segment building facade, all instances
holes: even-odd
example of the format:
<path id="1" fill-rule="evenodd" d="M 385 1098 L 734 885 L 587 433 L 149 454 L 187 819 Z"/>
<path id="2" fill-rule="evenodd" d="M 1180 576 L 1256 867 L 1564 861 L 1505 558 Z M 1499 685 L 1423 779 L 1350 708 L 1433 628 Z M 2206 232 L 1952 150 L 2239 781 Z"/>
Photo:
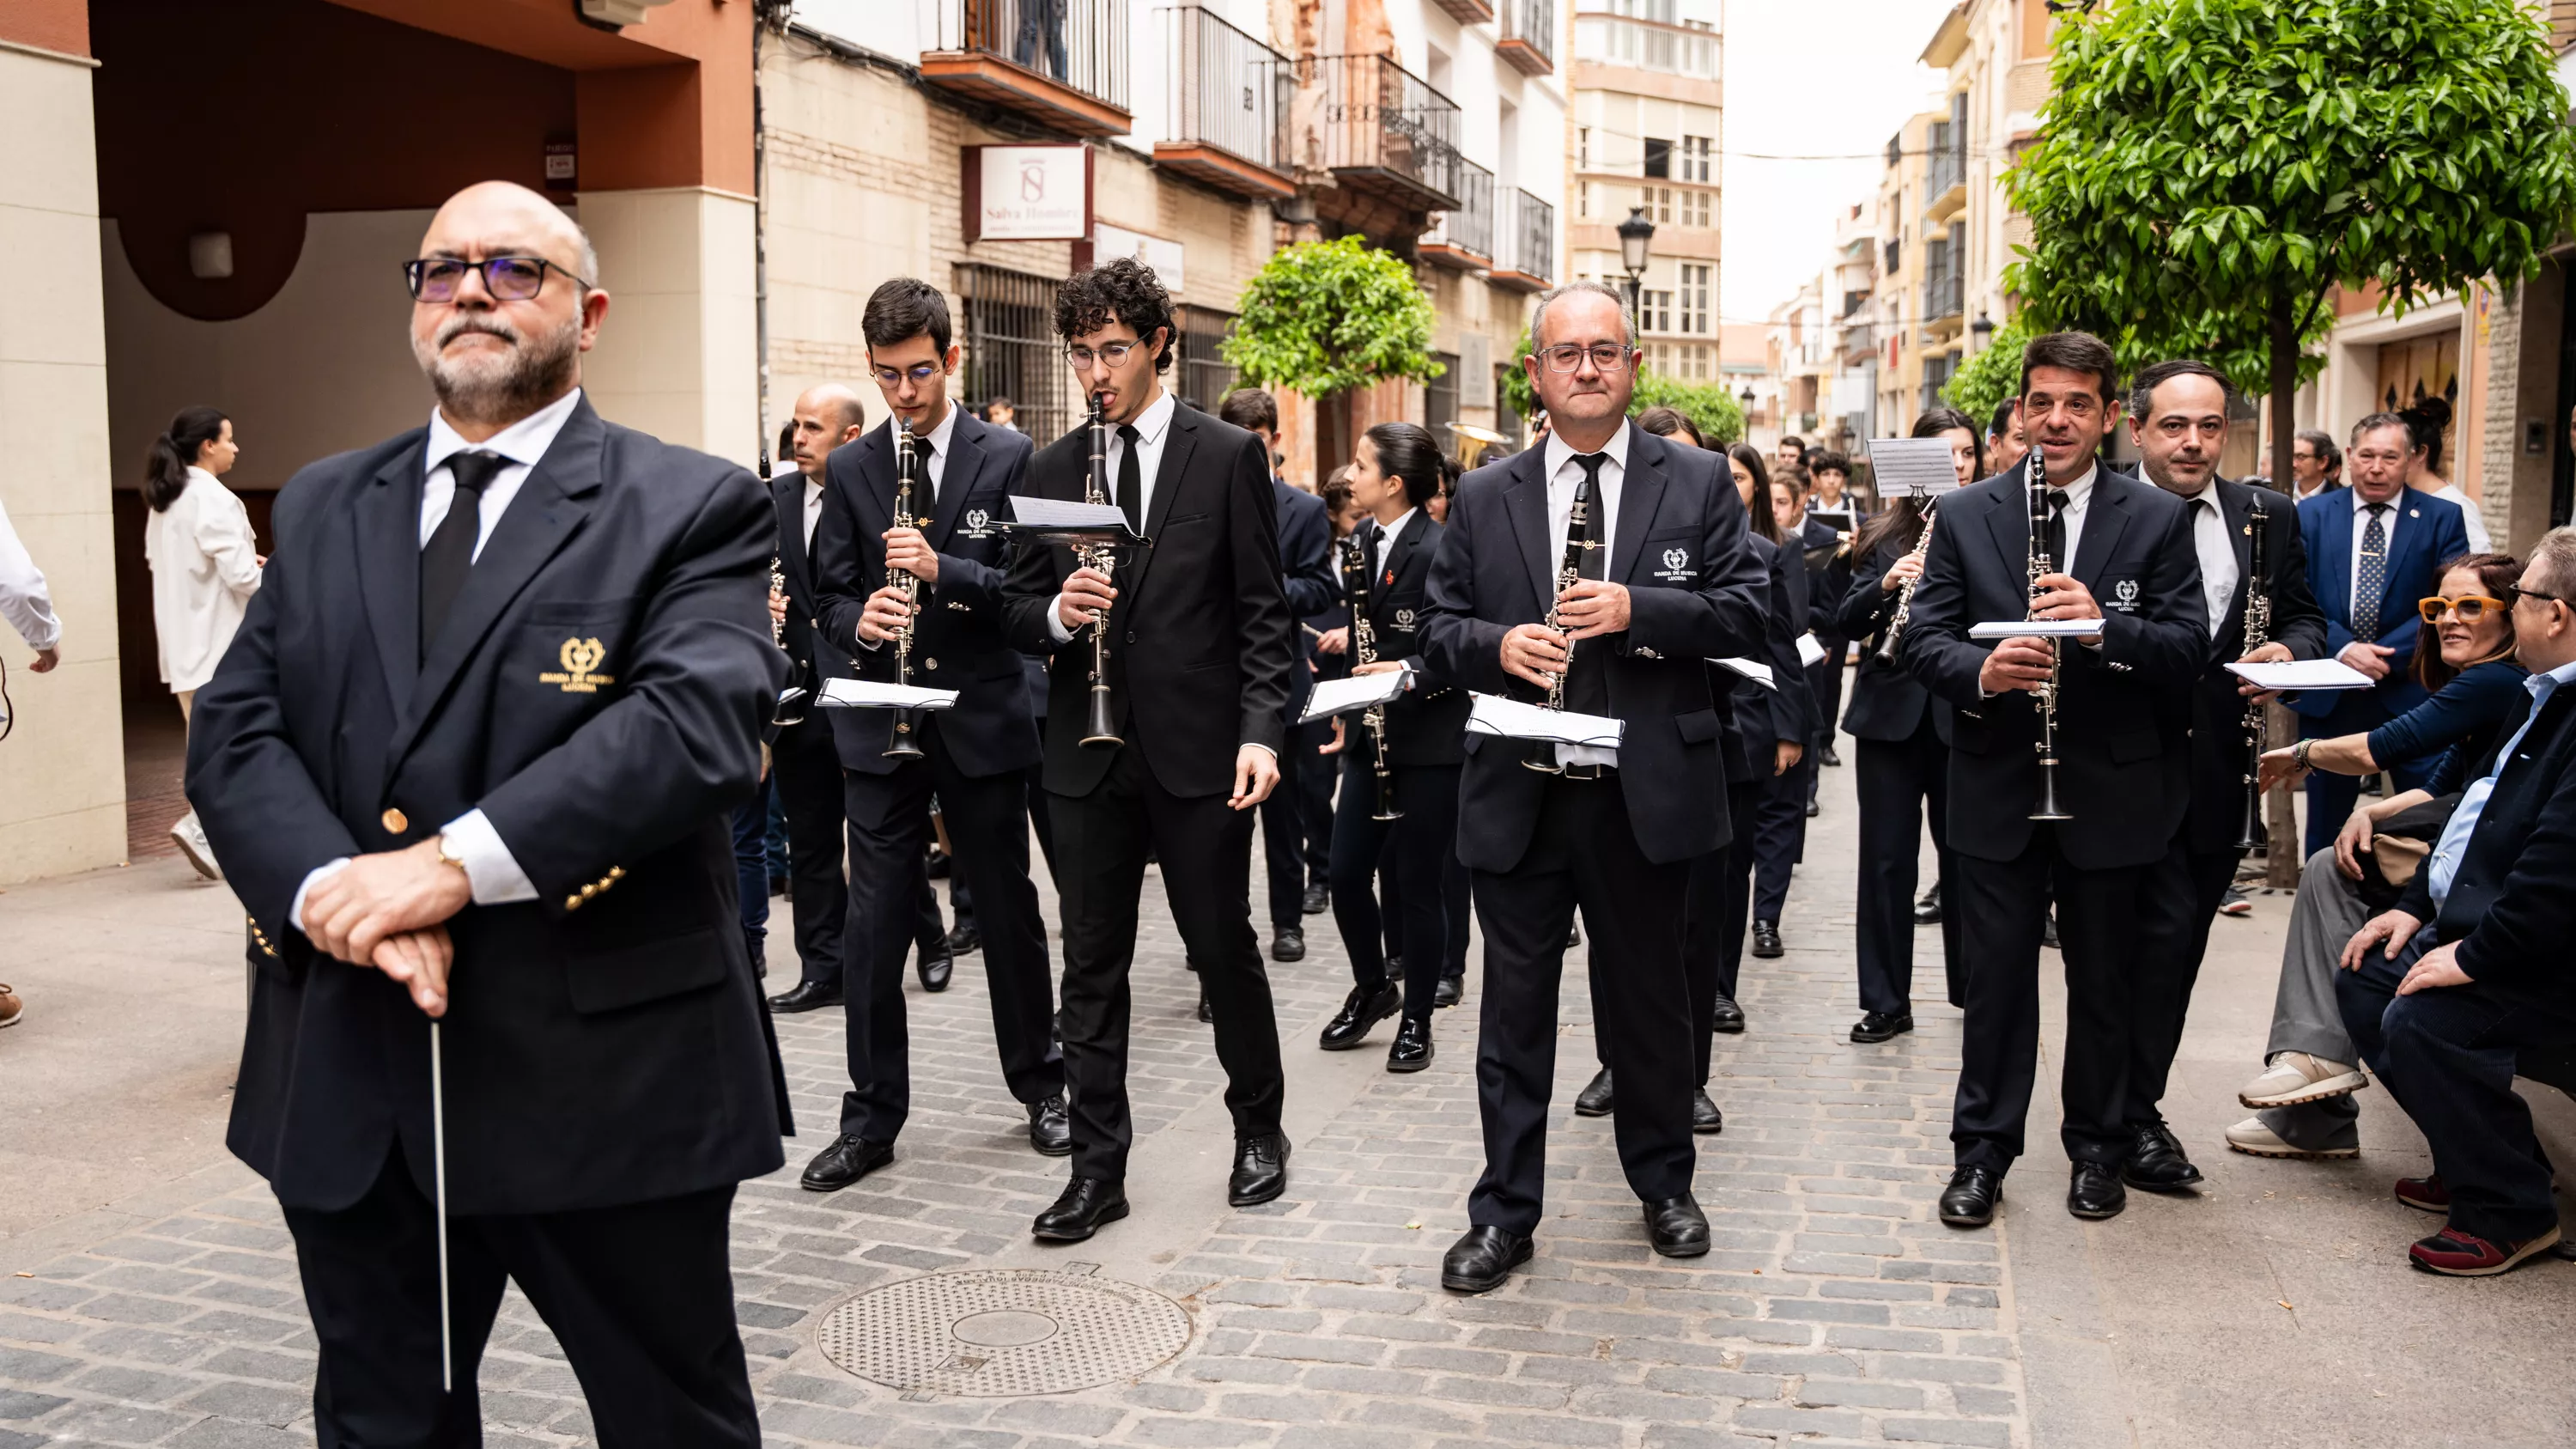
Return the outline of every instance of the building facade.
<path id="1" fill-rule="evenodd" d="M 1723 41 L 1713 5 L 1685 5 L 1679 0 L 1582 0 L 1575 17 L 1570 158 L 1574 216 L 1568 270 L 1575 277 L 1629 285 L 1616 227 L 1634 213 L 1655 225 L 1646 270 L 1636 281 L 1639 329 L 1649 368 L 1686 382 L 1713 383 L 1720 379 L 1722 354 L 1716 305 L 1721 254 L 1719 221 Z"/>

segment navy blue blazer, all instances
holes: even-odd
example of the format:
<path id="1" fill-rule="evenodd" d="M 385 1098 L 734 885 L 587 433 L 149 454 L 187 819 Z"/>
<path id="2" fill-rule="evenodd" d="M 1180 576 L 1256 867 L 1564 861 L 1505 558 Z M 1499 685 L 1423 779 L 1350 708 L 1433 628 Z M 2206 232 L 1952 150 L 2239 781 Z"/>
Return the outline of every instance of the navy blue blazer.
<path id="1" fill-rule="evenodd" d="M 1029 440 L 1014 430 L 995 428 L 960 409 L 949 442 L 949 454 L 933 509 L 926 468 L 916 485 L 915 512 L 931 508 L 922 533 L 939 558 L 939 582 L 921 586 L 910 660 L 912 685 L 961 691 L 954 708 L 924 713 L 925 724 L 964 775 L 977 778 L 1028 768 L 1039 760 L 1039 737 L 1027 707 L 1024 659 L 1004 635 L 999 595 L 1007 564 L 1009 504 L 1032 454 Z M 892 682 L 897 656 L 891 644 L 867 649 L 856 632 L 868 596 L 887 584 L 882 533 L 892 526 L 896 497 L 892 419 L 829 455 L 825 496 L 814 549 L 826 675 Z M 835 743 L 844 768 L 873 776 L 889 773 L 899 762 L 885 756 L 893 720 L 889 710 L 829 708 Z"/>
<path id="2" fill-rule="evenodd" d="M 1607 651 L 1610 707 L 1625 723 L 1618 780 L 1638 844 L 1648 859 L 1669 864 L 1707 853 L 1729 843 L 1718 713 L 1705 659 L 1762 655 L 1770 579 L 1752 549 L 1744 508 L 1719 456 L 1632 428 L 1606 578 L 1630 588 L 1631 623 L 1626 633 L 1583 641 L 1576 648 Z M 1541 691 L 1500 667 L 1501 638 L 1514 626 L 1544 620 L 1563 551 L 1550 532 L 1543 448 L 1533 448 L 1468 473 L 1460 482 L 1432 567 L 1422 650 L 1435 672 L 1472 690 L 1537 701 Z M 1466 738 L 1458 854 L 1463 864 L 1492 873 L 1513 869 L 1528 848 L 1549 776 L 1521 767 L 1531 745 L 1472 734 Z"/>
<path id="3" fill-rule="evenodd" d="M 2452 502 L 2406 488 L 2391 503 L 2396 522 L 2377 619 L 2351 620 L 2351 574 L 2356 532 L 2353 495 L 2345 488 L 2318 494 L 2296 505 L 2312 593 L 2325 618 L 2324 656 L 2331 657 L 2358 638 L 2397 650 L 2386 661 L 2391 672 L 2367 694 L 2392 718 L 2421 703 L 2428 695 L 2409 675 L 2419 624 L 2416 602 L 2438 590 L 2441 561 L 2469 551 L 2462 511 Z M 2301 715 L 2323 718 L 2347 698 L 2340 691 L 2295 696 L 2286 702 Z"/>
<path id="4" fill-rule="evenodd" d="M 459 1214 L 556 1212 L 631 1203 L 732 1184 L 779 1167 L 785 1090 L 739 921 L 729 818 L 760 780 L 760 737 L 788 663 L 772 640 L 765 596 L 777 525 L 767 490 L 740 466 L 606 423 L 582 401 L 491 530 L 440 634 L 422 655 L 418 618 L 425 429 L 304 467 L 277 497 L 274 550 L 233 645 L 194 703 L 186 789 L 246 911 L 256 978 L 227 1144 L 293 1207 L 335 1211 L 359 1200 L 397 1148 L 418 1182 L 432 1181 L 427 1021 L 387 977 L 325 959 L 286 918 L 299 884 L 331 859 L 417 844 L 471 809 L 483 811 L 539 894 L 531 903 L 467 907 L 447 923 L 456 950 L 443 1033 L 450 1207 Z"/>
<path id="5" fill-rule="evenodd" d="M 1342 597 L 1332 558 L 1332 535 L 1329 510 L 1321 499 L 1273 478 L 1284 592 L 1292 615 L 1302 620 L 1332 607 Z M 1293 727 L 1311 695 L 1315 675 L 1305 662 L 1312 656 L 1302 627 L 1297 642 L 1298 661 L 1288 674 L 1288 697 L 1282 720 Z"/>
<path id="6" fill-rule="evenodd" d="M 1765 648 L 1749 657 L 1770 666 L 1776 688 L 1767 688 L 1718 664 L 1710 666 L 1726 712 L 1724 735 L 1729 752 L 1727 777 L 1732 783 L 1773 779 L 1777 743 L 1785 740 L 1808 744 L 1813 738 L 1817 709 L 1807 670 L 1800 661 L 1796 643 L 1806 611 L 1807 570 L 1800 550 L 1793 544 L 1784 548 L 1748 531 L 1746 546 L 1761 562 L 1768 578 Z"/>
<path id="7" fill-rule="evenodd" d="M 2396 907 L 2434 926 L 2438 941 L 2459 943 L 2457 962 L 2477 988 L 2543 1004 L 2562 1013 L 2576 1012 L 2576 972 L 2569 968 L 2566 943 L 2576 936 L 2576 896 L 2565 885 L 2576 873 L 2576 726 L 2576 689 L 2558 688 L 2506 762 L 2468 839 L 2448 895 L 2437 912 L 2430 899 L 2430 865 L 2416 873 Z M 2482 778 L 2496 767 L 2498 751 L 2531 714 L 2527 694 L 2504 720 L 2494 743 L 2461 774 L 2463 784 Z"/>

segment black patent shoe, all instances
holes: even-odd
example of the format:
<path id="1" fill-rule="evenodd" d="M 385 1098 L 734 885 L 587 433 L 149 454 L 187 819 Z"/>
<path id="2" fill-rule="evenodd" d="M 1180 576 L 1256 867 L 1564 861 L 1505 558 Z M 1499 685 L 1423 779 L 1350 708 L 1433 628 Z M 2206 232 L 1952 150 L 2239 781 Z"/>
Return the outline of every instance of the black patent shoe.
<path id="1" fill-rule="evenodd" d="M 1917 899 L 1912 909 L 1913 920 L 1919 924 L 1937 924 L 1942 918 L 1941 894 L 1943 890 L 1938 880 Z"/>
<path id="2" fill-rule="evenodd" d="M 1776 921 L 1757 920 L 1752 925 L 1752 956 L 1762 959 L 1773 959 L 1781 957 L 1785 952 Z"/>
<path id="3" fill-rule="evenodd" d="M 770 1009 L 777 1014 L 794 1014 L 842 1005 L 844 1001 L 843 991 L 836 987 L 812 982 L 800 982 L 797 986 L 782 994 L 769 998 Z"/>
<path id="4" fill-rule="evenodd" d="M 1742 1033 L 1746 1026 L 1746 1017 L 1739 1004 L 1730 998 L 1722 995 L 1715 998 L 1712 1009 L 1712 1030 L 1718 1033 L 1733 1034 Z"/>
<path id="5" fill-rule="evenodd" d="M 809 1191 L 832 1192 L 846 1188 L 894 1160 L 894 1145 L 890 1142 L 878 1142 L 852 1135 L 844 1135 L 822 1150 L 806 1167 L 800 1177 L 800 1185 Z"/>
<path id="6" fill-rule="evenodd" d="M 924 951 L 917 963 L 917 973 L 924 992 L 939 993 L 948 988 L 953 976 L 953 959 L 942 940 L 942 944 L 934 951 Z"/>
<path id="7" fill-rule="evenodd" d="M 1463 1000 L 1463 976 L 1444 975 L 1438 979 L 1434 994 L 1434 1007 L 1443 1009 L 1456 1006 Z"/>
<path id="8" fill-rule="evenodd" d="M 1129 1216 L 1130 1207 L 1120 1183 L 1089 1177 L 1074 1177 L 1052 1205 L 1036 1217 L 1032 1226 L 1033 1236 L 1044 1241 L 1077 1242 L 1089 1239 L 1101 1226 Z"/>
<path id="9" fill-rule="evenodd" d="M 1665 1257 L 1694 1257 L 1706 1254 L 1710 1246 L 1709 1226 L 1704 1213 L 1691 1194 L 1686 1193 L 1676 1197 L 1642 1203 L 1643 1215 L 1654 1251 Z"/>
<path id="10" fill-rule="evenodd" d="M 2126 1191 L 2115 1168 L 2109 1164 L 2081 1160 L 2073 1165 L 2067 1199 L 2068 1212 L 2086 1220 L 2102 1220 L 2118 1215 L 2126 1206 Z"/>
<path id="11" fill-rule="evenodd" d="M 2121 1179 L 2129 1186 L 2156 1192 L 2183 1192 L 2202 1182 L 2203 1174 L 2187 1157 L 2169 1128 L 2159 1125 L 2137 1129 L 2131 1154 L 2121 1168 Z"/>
<path id="12" fill-rule="evenodd" d="M 1864 1017 L 1850 1029 L 1849 1039 L 1857 1043 L 1873 1043 L 1886 1041 L 1900 1034 L 1909 1033 L 1914 1030 L 1914 1018 L 1908 1013 L 1895 1014 L 1873 1011 L 1865 1013 Z"/>
<path id="13" fill-rule="evenodd" d="M 1290 1144 L 1284 1134 L 1271 1133 L 1238 1140 L 1235 1163 L 1228 1182 L 1228 1198 L 1230 1206 L 1245 1207 L 1273 1201 L 1285 1191 Z"/>
<path id="14" fill-rule="evenodd" d="M 1390 981 L 1377 987 L 1355 986 L 1340 1011 L 1319 1034 L 1319 1046 L 1325 1050 L 1348 1050 L 1359 1046 L 1375 1024 L 1395 1015 L 1401 1009 L 1401 989 Z"/>
<path id="15" fill-rule="evenodd" d="M 1386 1066 L 1387 1072 L 1401 1074 L 1419 1072 L 1429 1066 L 1435 1056 L 1431 1024 L 1428 1018 L 1405 1017 L 1389 1050 Z"/>
<path id="16" fill-rule="evenodd" d="M 1691 1111 L 1691 1131 L 1696 1135 L 1713 1135 L 1723 1132 L 1723 1117 L 1720 1110 L 1709 1096 L 1704 1088 L 1694 1089 Z"/>
<path id="17" fill-rule="evenodd" d="M 1451 1291 L 1474 1294 L 1488 1292 L 1505 1284 L 1513 1269 L 1530 1261 L 1534 1251 L 1531 1238 L 1497 1227 L 1474 1227 L 1461 1237 L 1444 1255 L 1441 1274 L 1442 1286 Z"/>
<path id="18" fill-rule="evenodd" d="M 1051 1157 L 1069 1155 L 1072 1150 L 1067 1103 L 1062 1093 L 1058 1092 L 1039 1101 L 1027 1104 L 1029 1142 L 1035 1151 Z"/>
<path id="19" fill-rule="evenodd" d="M 1608 1116 L 1614 1109 L 1614 1097 L 1611 1068 L 1602 1067 L 1575 1099 L 1574 1110 L 1578 1116 L 1591 1117 Z"/>
<path id="20" fill-rule="evenodd" d="M 1939 1201 L 1939 1214 L 1943 1223 L 1954 1228 L 1979 1228 L 1990 1225 L 2001 1196 L 2002 1178 L 1994 1169 L 1979 1164 L 1957 1167 Z"/>

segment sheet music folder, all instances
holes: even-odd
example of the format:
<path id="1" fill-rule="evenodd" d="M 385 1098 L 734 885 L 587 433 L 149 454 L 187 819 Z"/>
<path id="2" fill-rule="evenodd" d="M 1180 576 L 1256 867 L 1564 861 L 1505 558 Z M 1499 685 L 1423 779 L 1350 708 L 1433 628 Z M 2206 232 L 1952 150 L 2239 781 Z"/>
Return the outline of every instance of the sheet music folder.
<path id="1" fill-rule="evenodd" d="M 1391 702 L 1412 686 L 1414 675 L 1408 668 L 1316 682 L 1299 723 L 1311 722 L 1334 715 L 1366 709 Z"/>
<path id="2" fill-rule="evenodd" d="M 934 689 L 844 678 L 825 680 L 818 702 L 821 706 L 840 708 L 888 708 L 903 707 L 924 710 L 952 709 L 960 696 L 960 691 Z"/>
<path id="3" fill-rule="evenodd" d="M 1927 498 L 1938 497 L 1959 487 L 1951 456 L 1951 444 L 1942 437 L 1924 438 L 1884 438 L 1868 440 L 1868 449 L 1879 499 L 1892 500 L 1902 493 Z"/>
<path id="4" fill-rule="evenodd" d="M 1013 518 L 1000 523 L 1016 541 L 1063 546 L 1137 545 L 1150 542 L 1129 528 L 1124 513 L 1116 506 L 1016 495 L 1010 496 Z"/>
<path id="5" fill-rule="evenodd" d="M 1583 746 L 1616 747 L 1621 741 L 1625 724 L 1621 719 L 1555 710 L 1490 694 L 1472 693 L 1471 715 L 1465 728 L 1473 733 Z"/>

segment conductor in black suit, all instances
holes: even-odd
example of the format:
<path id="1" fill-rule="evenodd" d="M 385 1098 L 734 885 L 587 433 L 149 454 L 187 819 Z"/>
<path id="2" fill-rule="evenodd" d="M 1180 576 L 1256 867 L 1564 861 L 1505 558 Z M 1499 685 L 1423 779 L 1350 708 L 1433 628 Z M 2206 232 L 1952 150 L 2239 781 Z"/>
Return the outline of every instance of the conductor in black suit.
<path id="1" fill-rule="evenodd" d="M 1566 709 L 1624 721 L 1616 749 L 1550 745 L 1471 733 L 1462 778 L 1458 852 L 1470 870 L 1486 946 L 1477 1075 L 1487 1165 L 1469 1200 L 1470 1229 L 1445 1255 L 1441 1281 L 1454 1291 L 1487 1292 L 1529 1258 L 1542 1207 L 1546 1122 L 1556 1049 L 1558 983 L 1564 949 L 1578 907 L 1590 928 L 1596 1020 L 1618 1065 L 1613 1124 L 1623 1167 L 1658 1253 L 1689 1257 L 1709 1250 L 1707 1220 L 1691 1194 L 1692 1015 L 1681 949 L 1690 862 L 1729 843 L 1719 707 L 1704 660 L 1756 654 L 1764 647 L 1766 572 L 1745 541 L 1746 513 L 1716 454 L 1675 446 L 1626 423 L 1640 353 L 1617 293 L 1588 281 L 1545 292 L 1532 316 L 1533 353 L 1522 362 L 1552 418 L 1547 443 L 1462 478 L 1433 565 L 1421 648 L 1434 673 L 1475 691 L 1539 701 L 1561 671 Z M 1579 581 L 1560 592 L 1557 582 L 1578 497 L 1585 501 Z"/>
<path id="2" fill-rule="evenodd" d="M 771 743 L 773 778 L 787 826 L 795 936 L 801 970 L 798 984 L 769 1001 L 774 1011 L 790 1014 L 839 1004 L 843 998 L 843 940 L 849 901 L 845 872 L 844 811 L 841 769 L 829 714 L 807 699 L 798 722 L 778 728 Z M 813 551 L 826 489 L 825 462 L 831 452 L 864 432 L 864 410 L 859 396 L 839 384 L 819 384 L 796 398 L 785 442 L 795 471 L 775 477 L 770 484 L 779 527 L 778 567 L 786 586 L 772 591 L 770 606 L 791 663 L 790 683 L 811 691 L 819 687 L 828 653 L 818 648 L 819 609 Z"/>
<path id="3" fill-rule="evenodd" d="M 1019 487 L 1031 446 L 1022 434 L 983 423 L 949 399 L 946 384 L 961 360 L 942 293 L 919 279 L 895 278 L 875 289 L 861 315 L 872 375 L 890 410 L 887 423 L 832 453 L 816 545 L 819 627 L 832 672 L 896 683 L 901 655 L 913 686 L 960 691 L 953 708 L 918 713 L 909 756 L 895 754 L 893 709 L 827 709 L 843 772 L 850 841 L 851 920 L 845 1007 L 851 1090 L 843 1098 L 839 1137 L 804 1169 L 802 1186 L 835 1192 L 890 1162 L 910 1106 L 909 1035 L 902 986 L 934 793 L 954 847 L 955 862 L 975 900 L 1003 1083 L 1026 1114 L 1029 1143 L 1047 1156 L 1068 1153 L 1061 1056 L 1051 1040 L 1051 964 L 1030 867 L 1025 772 L 1040 756 L 1020 655 L 1003 635 L 1001 595 L 1009 498 Z M 908 526 L 897 524 L 896 420 L 911 426 L 915 460 Z M 909 613 L 897 579 L 908 579 L 915 594 Z M 909 651 L 895 642 L 909 620 Z"/>
<path id="4" fill-rule="evenodd" d="M 1025 548 L 1013 563 L 1003 594 L 1008 636 L 1023 650 L 1053 654 L 1044 768 L 1066 926 L 1060 1020 L 1072 1109 L 1073 1175 L 1062 1195 L 1032 1226 L 1040 1239 L 1078 1242 L 1129 1211 L 1124 1184 L 1132 1130 L 1125 1079 L 1130 1005 L 1128 983 L 1148 852 L 1157 859 L 1175 921 L 1214 1014 L 1214 1037 L 1237 1141 L 1227 1199 L 1238 1207 L 1273 1200 L 1285 1189 L 1288 1143 L 1279 1126 L 1283 1084 L 1271 994 L 1248 910 L 1251 813 L 1276 787 L 1295 626 L 1283 593 L 1271 475 L 1261 443 L 1247 432 L 1180 404 L 1160 383 L 1176 338 L 1169 296 L 1149 268 L 1122 258 L 1070 278 L 1058 290 L 1053 323 L 1083 396 L 1099 401 L 1113 432 L 1108 445 L 1110 499 L 1151 546 L 1122 548 L 1113 580 L 1059 548 Z M 1086 425 L 1047 445 L 1030 463 L 1026 491 L 1052 500 L 1084 499 L 1091 444 Z M 1105 611 L 1114 746 L 1085 746 L 1095 610 Z"/>
<path id="5" fill-rule="evenodd" d="M 580 365 L 609 305 L 587 240 L 560 210 L 524 187 L 485 182 L 440 208 L 409 271 L 412 347 L 439 400 L 426 428 L 307 466 L 279 494 L 275 550 L 233 648 L 195 702 L 187 790 L 245 908 L 255 983 L 227 1146 L 272 1183 L 292 1236 L 319 1351 L 315 1431 L 322 1444 L 480 1442 L 476 1368 L 507 1281 L 515 1280 L 563 1345 L 603 1443 L 760 1444 L 733 1304 L 726 1229 L 736 1183 L 779 1166 L 785 1090 L 738 916 L 728 816 L 758 785 L 760 734 L 787 669 L 762 605 L 776 525 L 765 489 L 742 467 L 603 422 L 581 394 Z M 442 1390 L 440 1224 L 433 1193 L 432 1021 L 440 1023 L 455 1390 Z"/>
<path id="6" fill-rule="evenodd" d="M 2039 1037 L 2039 942 L 2054 897 L 2068 990 L 2063 1142 L 2074 1164 L 2067 1205 L 2080 1218 L 2111 1217 L 2126 1204 L 2119 1171 L 2132 1150 L 2125 1115 L 2138 935 L 2165 883 L 2167 850 L 2189 801 L 2185 687 L 2200 674 L 2209 644 L 2189 517 L 2173 495 L 2099 465 L 2097 448 L 2120 416 L 2112 352 L 2090 334 L 2061 331 L 2033 339 L 2021 365 L 2021 421 L 2046 463 L 2046 571 L 2033 598 L 2031 516 L 2026 470 L 1985 480 L 1944 498 L 1900 647 L 1908 669 L 1955 710 L 1949 764 L 1949 843 L 1959 876 L 1944 886 L 1947 907 L 1961 914 L 1968 975 L 1962 1067 L 1951 1129 L 1957 1168 L 1940 1202 L 1943 1221 L 1959 1227 L 1989 1223 L 2004 1175 L 2021 1152 Z M 2055 780 L 2067 822 L 2033 822 L 2042 787 L 2036 690 L 2050 679 L 2050 641 L 2018 636 L 1992 644 L 1967 637 L 1976 622 L 2025 619 L 2035 607 L 2041 618 L 2101 618 L 2098 642 L 2059 641 Z"/>
<path id="7" fill-rule="evenodd" d="M 2214 367 L 2175 359 L 2147 366 L 2134 381 L 2127 415 L 2144 477 L 2184 503 L 2200 572 L 2205 643 L 2190 691 L 2188 807 L 2174 840 L 2165 891 L 2137 967 L 2125 1120 L 2133 1142 L 2122 1176 L 2129 1185 L 2156 1191 L 2176 1191 L 2202 1180 L 2159 1111 L 2212 924 L 2245 852 L 2236 843 L 2245 818 L 2251 758 L 2244 723 L 2248 700 L 2261 693 L 2226 669 L 2231 662 L 2282 662 L 2324 655 L 2325 618 L 2311 591 L 2295 504 L 2283 494 L 2217 477 L 2232 392 Z M 2247 607 L 2259 586 L 2270 615 L 2263 643 L 2249 639 Z M 2253 514 L 2258 506 L 2264 515 L 2263 576 L 2254 576 Z"/>

